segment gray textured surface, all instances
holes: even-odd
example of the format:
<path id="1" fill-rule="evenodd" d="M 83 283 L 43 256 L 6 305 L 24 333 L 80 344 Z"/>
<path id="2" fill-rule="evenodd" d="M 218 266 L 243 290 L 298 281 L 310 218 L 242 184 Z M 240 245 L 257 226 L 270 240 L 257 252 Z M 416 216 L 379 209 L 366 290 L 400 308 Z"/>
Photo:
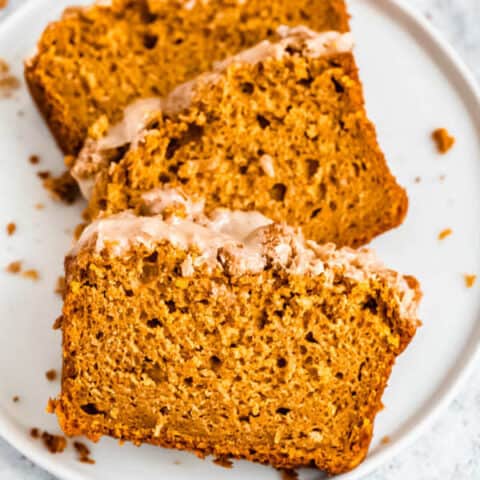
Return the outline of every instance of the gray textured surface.
<path id="1" fill-rule="evenodd" d="M 437 423 L 414 444 L 397 456 L 394 460 L 366 478 L 366 480 L 480 480 L 480 367 L 479 365 L 467 385 Z M 480 80 L 480 0 L 404 0 L 421 11 L 442 31 L 444 35 L 457 50 Z M 0 439 L 0 480 L 55 480 L 52 476 L 44 472 Z M 0 19 L 11 12 L 26 0 L 9 0 L 9 6 L 0 13 Z"/>

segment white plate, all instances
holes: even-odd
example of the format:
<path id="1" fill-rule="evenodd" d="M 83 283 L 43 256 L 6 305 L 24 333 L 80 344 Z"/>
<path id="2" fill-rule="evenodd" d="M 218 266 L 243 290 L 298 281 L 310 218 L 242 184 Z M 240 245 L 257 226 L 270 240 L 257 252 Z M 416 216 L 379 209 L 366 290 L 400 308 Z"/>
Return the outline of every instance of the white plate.
<path id="1" fill-rule="evenodd" d="M 400 182 L 408 188 L 410 207 L 408 218 L 402 227 L 381 237 L 374 242 L 381 256 L 393 267 L 415 275 L 421 280 L 425 295 L 421 313 L 424 323 L 407 352 L 399 359 L 384 398 L 386 408 L 377 418 L 374 438 L 368 458 L 360 467 L 341 478 L 357 479 L 376 468 L 420 434 L 453 396 L 472 365 L 479 345 L 480 329 L 478 319 L 480 300 L 478 287 L 468 290 L 463 281 L 462 273 L 479 273 L 480 241 L 480 99 L 470 75 L 452 51 L 420 16 L 392 0 L 352 0 L 353 28 L 357 42 L 356 52 L 364 83 L 369 114 L 377 124 L 380 141 Z M 51 368 L 60 368 L 60 334 L 50 328 L 61 307 L 60 299 L 53 292 L 56 279 L 62 272 L 62 257 L 70 243 L 72 229 L 78 221 L 82 205 L 67 207 L 52 202 L 40 185 L 35 170 L 62 171 L 62 158 L 24 88 L 13 99 L 0 102 L 0 193 L 0 267 L 21 258 L 27 268 L 38 268 L 42 280 L 36 283 L 1 272 L 0 399 L 0 433 L 23 453 L 48 470 L 65 479 L 189 479 L 274 479 L 279 477 L 275 470 L 246 462 L 236 462 L 232 470 L 223 469 L 190 454 L 151 447 L 120 446 L 106 438 L 92 448 L 95 466 L 78 463 L 71 449 L 61 455 L 53 456 L 27 434 L 32 425 L 58 433 L 56 419 L 44 411 L 47 398 L 56 394 L 60 385 L 47 382 L 44 373 Z M 57 17 L 70 0 L 37 0 L 30 3 L 0 27 L 0 55 L 10 63 L 18 77 L 22 74 L 22 60 L 33 51 L 35 42 L 48 21 Z M 437 154 L 428 135 L 439 126 L 448 128 L 458 138 L 454 149 L 444 157 Z M 3 225 L 10 221 L 17 222 L 18 232 L 12 238 L 5 235 Z M 447 227 L 453 228 L 453 235 L 441 242 L 437 240 L 438 232 Z M 37 168 L 26 161 L 31 153 L 39 154 L 42 160 Z M 307 470 L 301 473 L 303 478 L 318 478 L 318 472 Z M 43 211 L 33 208 L 38 201 L 47 205 Z M 379 441 L 388 434 L 390 441 L 386 446 Z M 11 402 L 14 395 L 22 397 L 19 403 Z M 418 175 L 422 183 L 413 182 Z"/>

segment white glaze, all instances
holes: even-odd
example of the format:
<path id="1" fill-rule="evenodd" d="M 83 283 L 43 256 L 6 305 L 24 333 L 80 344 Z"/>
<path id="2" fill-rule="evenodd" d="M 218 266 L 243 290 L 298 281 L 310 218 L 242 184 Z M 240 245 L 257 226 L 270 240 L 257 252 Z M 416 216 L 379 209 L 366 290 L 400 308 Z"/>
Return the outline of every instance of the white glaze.
<path id="1" fill-rule="evenodd" d="M 385 267 L 372 250 L 364 248 L 356 250 L 348 248 L 337 249 L 334 244 L 320 245 L 313 241 L 306 241 L 299 230 L 283 225 L 275 224 L 261 213 L 254 211 L 247 212 L 217 209 L 208 217 L 203 212 L 204 201 L 191 201 L 179 190 L 168 188 L 152 190 L 144 195 L 145 207 L 150 216 L 138 216 L 129 211 L 97 220 L 87 227 L 72 250 L 70 255 L 76 255 L 82 248 L 93 245 L 97 252 L 105 252 L 113 256 L 128 255 L 129 250 L 143 244 L 149 250 L 164 241 L 184 250 L 196 249 L 199 255 L 193 260 L 188 257 L 182 266 L 182 274 L 188 276 L 193 274 L 197 266 L 206 265 L 208 269 L 223 268 L 233 275 L 262 272 L 269 263 L 298 275 L 314 275 L 324 274 L 327 282 L 332 282 L 338 272 L 355 281 L 362 282 L 377 277 L 384 279 L 391 287 L 397 296 L 401 315 L 414 319 L 418 301 L 416 292 L 402 275 Z M 185 218 L 174 215 L 164 218 L 162 213 L 171 206 L 183 206 Z"/>

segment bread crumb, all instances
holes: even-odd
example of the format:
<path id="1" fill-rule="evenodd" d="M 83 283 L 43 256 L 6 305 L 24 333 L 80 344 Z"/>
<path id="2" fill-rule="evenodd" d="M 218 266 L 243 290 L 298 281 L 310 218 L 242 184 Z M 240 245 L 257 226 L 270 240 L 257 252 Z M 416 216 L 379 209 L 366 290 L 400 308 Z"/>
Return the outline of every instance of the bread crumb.
<path id="1" fill-rule="evenodd" d="M 79 441 L 75 441 L 73 445 L 76 451 L 81 455 L 89 455 L 90 453 L 90 451 L 88 447 L 83 443 Z"/>
<path id="2" fill-rule="evenodd" d="M 35 208 L 38 210 L 43 210 L 45 207 L 43 203 L 37 203 L 36 205 L 35 203 Z"/>
<path id="3" fill-rule="evenodd" d="M 54 414 L 56 409 L 56 400 L 49 397 L 46 408 L 46 412 L 50 414 Z"/>
<path id="4" fill-rule="evenodd" d="M 439 176 L 439 180 L 440 182 L 444 182 L 446 178 L 446 175 L 443 174 Z"/>
<path id="5" fill-rule="evenodd" d="M 57 281 L 55 289 L 55 293 L 59 295 L 62 298 L 64 298 L 65 288 L 66 286 L 65 281 L 65 277 L 63 276 L 59 276 L 57 279 Z"/>
<path id="6" fill-rule="evenodd" d="M 452 234 L 453 232 L 451 228 L 447 228 L 443 230 L 438 234 L 438 240 L 442 240 L 446 238 Z"/>
<path id="7" fill-rule="evenodd" d="M 34 427 L 35 428 L 31 428 L 30 433 L 30 435 L 31 437 L 36 439 L 40 437 L 40 433 L 39 429 Z"/>
<path id="8" fill-rule="evenodd" d="M 9 273 L 16 274 L 20 272 L 21 270 L 22 262 L 20 261 L 13 261 L 15 262 L 11 262 L 6 268 L 6 271 Z"/>
<path id="9" fill-rule="evenodd" d="M 37 175 L 40 179 L 45 180 L 49 178 L 50 178 L 51 175 L 50 171 L 46 170 L 42 171 L 38 171 L 37 174 Z"/>
<path id="10" fill-rule="evenodd" d="M 12 397 L 12 401 L 15 403 L 18 403 L 20 401 L 20 397 L 17 395 L 16 395 Z"/>
<path id="11" fill-rule="evenodd" d="M 298 478 L 298 474 L 295 470 L 289 469 L 279 469 L 279 471 L 281 475 L 281 479 L 284 480 L 297 480 Z"/>
<path id="12" fill-rule="evenodd" d="M 8 266 L 7 264 L 6 271 L 9 273 L 16 274 L 21 273 L 22 277 L 28 278 L 35 281 L 39 279 L 39 274 L 37 270 L 33 269 L 22 271 L 22 261 L 17 261 L 11 262 Z"/>
<path id="13" fill-rule="evenodd" d="M 68 170 L 57 177 L 53 177 L 50 175 L 44 179 L 43 185 L 49 192 L 53 198 L 66 204 L 72 205 L 80 195 L 80 190 L 77 183 Z"/>
<path id="14" fill-rule="evenodd" d="M 39 279 L 39 274 L 37 270 L 33 269 L 29 269 L 22 272 L 22 276 L 26 278 L 30 279 L 33 281 L 38 281 Z"/>
<path id="15" fill-rule="evenodd" d="M 419 176 L 415 177 L 414 182 L 418 184 L 419 183 L 421 182 L 421 178 L 422 177 Z"/>
<path id="16" fill-rule="evenodd" d="M 54 322 L 53 327 L 52 325 L 53 330 L 59 330 L 61 328 L 63 319 L 63 315 L 60 315 Z"/>
<path id="17" fill-rule="evenodd" d="M 8 223 L 6 228 L 7 232 L 7 236 L 8 234 L 10 236 L 14 234 L 17 228 L 15 223 L 13 222 L 9 222 L 11 223 Z"/>
<path id="18" fill-rule="evenodd" d="M 57 371 L 54 369 L 49 369 L 45 374 L 46 377 L 48 381 L 55 381 L 57 378 Z"/>
<path id="19" fill-rule="evenodd" d="M 39 156 L 34 154 L 35 155 L 31 155 L 30 154 L 29 161 L 32 165 L 35 165 L 39 163 L 40 162 L 40 158 Z"/>
<path id="20" fill-rule="evenodd" d="M 389 444 L 391 441 L 391 440 L 389 436 L 385 436 L 381 439 L 380 443 L 383 445 Z"/>
<path id="21" fill-rule="evenodd" d="M 233 464 L 231 460 L 227 457 L 218 457 L 213 460 L 213 463 L 222 467 L 231 469 L 233 466 Z"/>
<path id="22" fill-rule="evenodd" d="M 83 463 L 91 464 L 95 464 L 95 460 L 89 457 L 79 457 L 79 461 Z"/>
<path id="23" fill-rule="evenodd" d="M 446 153 L 451 149 L 455 142 L 455 138 L 449 134 L 449 132 L 444 128 L 438 128 L 432 132 L 432 137 L 436 145 L 438 152 L 442 154 Z"/>
<path id="24" fill-rule="evenodd" d="M 477 277 L 477 275 L 473 274 L 464 274 L 464 278 L 465 284 L 467 288 L 471 288 L 475 285 Z"/>
<path id="25" fill-rule="evenodd" d="M 90 456 L 90 451 L 88 447 L 83 443 L 79 441 L 74 441 L 73 445 L 78 455 L 78 460 L 83 463 L 94 464 L 95 464 L 95 460 L 91 459 Z"/>
<path id="26" fill-rule="evenodd" d="M 19 79 L 10 73 L 10 68 L 6 61 L 0 58 L 0 98 L 10 98 L 15 90 L 16 90 L 21 86 Z M 6 0 L 0 0 L 1 2 Z"/>
<path id="27" fill-rule="evenodd" d="M 44 431 L 41 436 L 42 439 L 45 446 L 49 451 L 49 452 L 53 454 L 62 453 L 65 449 L 67 445 L 67 442 L 65 437 L 61 435 L 55 435 L 48 432 Z"/>

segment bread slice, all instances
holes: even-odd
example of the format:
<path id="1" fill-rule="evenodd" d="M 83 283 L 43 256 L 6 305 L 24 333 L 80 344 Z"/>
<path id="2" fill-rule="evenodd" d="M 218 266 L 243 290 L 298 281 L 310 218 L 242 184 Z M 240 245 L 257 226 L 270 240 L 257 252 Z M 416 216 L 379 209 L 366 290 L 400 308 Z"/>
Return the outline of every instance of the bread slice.
<path id="1" fill-rule="evenodd" d="M 191 197 L 205 197 L 207 211 L 220 207 L 243 210 L 257 210 L 275 220 L 302 227 L 305 236 L 320 242 L 333 242 L 339 245 L 358 246 L 402 222 L 407 210 L 407 196 L 391 174 L 377 142 L 374 127 L 366 116 L 361 86 L 351 51 L 352 43 L 351 34 L 334 32 L 316 33 L 301 25 L 294 28 L 282 27 L 275 42 L 265 41 L 217 64 L 214 70 L 175 88 L 167 97 L 139 100 L 127 108 L 122 121 L 110 127 L 105 117 L 91 128 L 91 136 L 73 164 L 72 173 L 91 199 L 88 212 L 89 219 L 96 218 L 100 213 L 113 214 L 129 208 L 140 209 L 146 192 L 163 186 L 180 187 Z"/>
<path id="2" fill-rule="evenodd" d="M 128 211 L 92 222 L 66 260 L 66 294 L 60 326 L 63 333 L 63 370 L 61 395 L 51 404 L 66 435 L 85 435 L 95 441 L 105 434 L 119 439 L 193 451 L 201 457 L 211 454 L 221 457 L 245 458 L 283 468 L 315 466 L 332 474 L 344 472 L 358 465 L 367 453 L 376 413 L 381 409 L 381 398 L 396 357 L 411 341 L 418 325 L 416 311 L 420 295 L 416 280 L 386 269 L 369 250 L 341 249 L 304 240 L 300 233 L 288 226 L 273 223 L 257 212 L 218 210 L 207 219 L 200 204 L 186 201 L 177 191 L 165 191 L 162 214 L 140 217 Z"/>
<path id="3" fill-rule="evenodd" d="M 32 94 L 62 149 L 69 154 L 76 153 L 83 144 L 88 128 L 103 114 L 112 122 L 120 121 L 124 107 L 138 98 L 165 95 L 178 84 L 212 68 L 212 62 L 247 48 L 272 35 L 280 24 L 294 25 L 302 23 L 320 31 L 327 30 L 348 31 L 348 19 L 344 0 L 205 0 L 113 0 L 109 2 L 99 2 L 88 8 L 69 8 L 60 20 L 50 25 L 39 40 L 37 52 L 26 64 L 25 75 Z"/>

